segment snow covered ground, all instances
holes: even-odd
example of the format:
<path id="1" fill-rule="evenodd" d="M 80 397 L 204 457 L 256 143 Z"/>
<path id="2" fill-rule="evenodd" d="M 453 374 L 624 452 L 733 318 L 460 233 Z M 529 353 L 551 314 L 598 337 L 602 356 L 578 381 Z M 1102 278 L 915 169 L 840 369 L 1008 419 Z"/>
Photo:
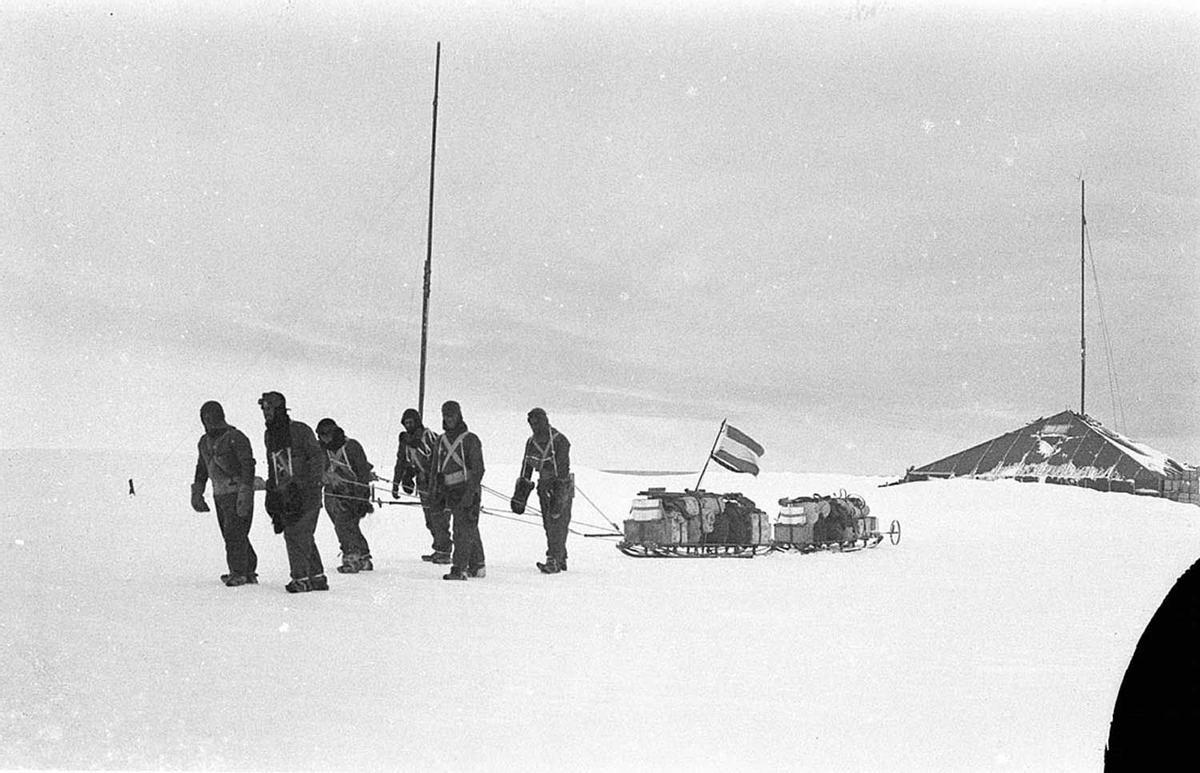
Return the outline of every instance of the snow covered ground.
<path id="1" fill-rule="evenodd" d="M 261 585 L 227 589 L 216 578 L 226 569 L 214 514 L 193 514 L 187 503 L 193 456 L 168 454 L 130 497 L 126 481 L 146 463 L 130 454 L 77 451 L 2 451 L 0 541 L 9 586 L 0 597 L 0 768 L 235 769 L 527 769 L 1096 770 L 1101 767 L 1113 702 L 1139 635 L 1167 591 L 1200 552 L 1200 508 L 1159 500 L 1048 485 L 954 481 L 877 488 L 879 479 L 766 472 L 756 479 L 710 469 L 705 489 L 744 492 L 773 515 L 779 497 L 844 489 L 864 496 L 881 522 L 902 521 L 903 541 L 852 554 L 776 554 L 750 559 L 638 560 L 620 555 L 611 539 L 570 537 L 571 572 L 544 577 L 532 566 L 544 551 L 540 527 L 486 515 L 481 525 L 490 575 L 464 583 L 442 582 L 442 569 L 419 561 L 429 542 L 416 508 L 384 507 L 364 521 L 378 570 L 360 576 L 331 575 L 332 592 L 288 595 L 285 549 L 259 506 L 251 536 L 260 557 Z M 618 524 L 636 491 L 648 485 L 691 486 L 694 479 L 611 475 L 581 468 L 578 487 Z M 580 497 L 574 510 L 578 531 L 598 531 L 604 519 Z M 323 514 L 317 541 L 331 569 L 338 556 L 332 526 Z M 484 484 L 507 492 L 516 471 L 495 465 Z"/>

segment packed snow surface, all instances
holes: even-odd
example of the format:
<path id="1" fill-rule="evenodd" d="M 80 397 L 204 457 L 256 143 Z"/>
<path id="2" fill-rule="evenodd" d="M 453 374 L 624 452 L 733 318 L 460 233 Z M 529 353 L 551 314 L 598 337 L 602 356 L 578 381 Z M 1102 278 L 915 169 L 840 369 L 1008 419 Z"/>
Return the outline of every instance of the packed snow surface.
<path id="1" fill-rule="evenodd" d="M 532 518 L 482 516 L 488 577 L 463 583 L 442 582 L 442 568 L 418 560 L 430 543 L 418 508 L 385 505 L 363 522 L 378 568 L 357 576 L 336 575 L 337 545 L 325 514 L 316 535 L 330 574 L 331 592 L 288 595 L 285 549 L 258 503 L 251 537 L 260 557 L 260 586 L 223 587 L 224 553 L 213 513 L 195 514 L 187 504 L 194 457 L 166 454 L 130 496 L 127 483 L 147 462 L 131 454 L 72 451 L 4 451 L 0 537 L 9 588 L 1 595 L 0 768 L 548 770 L 555 769 L 1096 770 L 1101 768 L 1113 702 L 1140 633 L 1166 593 L 1198 554 L 1200 508 L 1168 501 L 1052 485 L 955 480 L 879 488 L 880 479 L 766 472 L 756 478 L 709 469 L 705 489 L 743 492 L 774 516 L 779 498 L 843 490 L 863 496 L 883 527 L 900 520 L 903 540 L 856 553 L 774 554 L 748 559 L 651 560 L 622 556 L 611 538 L 571 535 L 569 573 L 545 577 L 533 566 L 545 551 L 541 529 Z M 575 530 L 595 534 L 620 523 L 637 491 L 649 485 L 692 486 L 695 478 L 620 475 L 577 469 L 578 487 L 605 515 L 577 496 Z M 516 469 L 491 466 L 484 484 L 507 494 Z M 484 504 L 506 513 L 506 501 L 489 494 Z"/>

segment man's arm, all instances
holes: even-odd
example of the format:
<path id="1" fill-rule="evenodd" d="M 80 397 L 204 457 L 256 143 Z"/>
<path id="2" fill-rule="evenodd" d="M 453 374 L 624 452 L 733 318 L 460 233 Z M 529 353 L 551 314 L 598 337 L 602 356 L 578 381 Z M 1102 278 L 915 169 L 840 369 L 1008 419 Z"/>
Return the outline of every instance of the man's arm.
<path id="1" fill-rule="evenodd" d="M 231 436 L 231 449 L 237 458 L 239 466 L 239 472 L 237 477 L 239 485 L 253 488 L 256 464 L 250 441 L 244 433 L 237 431 Z"/>
<path id="2" fill-rule="evenodd" d="M 532 438 L 528 438 L 526 442 L 522 459 L 520 477 L 526 479 L 531 479 L 534 471 L 534 464 L 531 457 L 532 453 L 531 448 Z"/>
<path id="3" fill-rule="evenodd" d="M 559 478 L 567 478 L 570 474 L 570 441 L 564 434 L 558 433 L 556 440 L 555 454 L 557 462 L 557 470 Z"/>
<path id="4" fill-rule="evenodd" d="M 471 433 L 468 439 L 464 440 L 465 461 L 469 487 L 473 490 L 479 490 L 485 470 L 481 442 L 475 434 Z"/>
<path id="5" fill-rule="evenodd" d="M 364 449 L 358 441 L 352 439 L 347 441 L 347 453 L 349 461 L 358 481 L 363 484 L 369 484 L 371 480 L 373 467 L 366 458 Z"/>
<path id="6" fill-rule="evenodd" d="M 208 479 L 208 469 L 201 450 L 203 442 L 203 437 L 198 444 L 198 457 L 194 475 L 193 487 L 199 487 L 199 492 L 203 492 Z"/>

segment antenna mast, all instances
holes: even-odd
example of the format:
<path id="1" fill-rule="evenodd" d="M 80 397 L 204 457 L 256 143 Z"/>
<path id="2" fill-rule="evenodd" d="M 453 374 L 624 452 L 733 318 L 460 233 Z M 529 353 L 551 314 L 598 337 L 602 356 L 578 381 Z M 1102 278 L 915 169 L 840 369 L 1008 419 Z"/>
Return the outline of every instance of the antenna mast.
<path id="1" fill-rule="evenodd" d="M 1081 217 L 1080 282 L 1080 336 L 1081 358 L 1080 395 L 1080 413 L 1085 415 L 1086 355 L 1085 318 L 1085 253 L 1086 231 L 1085 198 L 1085 182 L 1081 177 Z"/>
<path id="2" fill-rule="evenodd" d="M 424 416 L 423 405 L 425 390 L 425 378 L 427 358 L 427 342 L 428 320 L 431 278 L 431 267 L 434 201 L 434 173 L 435 169 L 438 93 L 438 85 L 440 74 L 440 40 L 436 48 L 435 71 L 435 85 L 433 105 L 429 197 L 426 261 L 424 267 L 424 277 L 421 346 L 418 409 L 419 413 Z"/>

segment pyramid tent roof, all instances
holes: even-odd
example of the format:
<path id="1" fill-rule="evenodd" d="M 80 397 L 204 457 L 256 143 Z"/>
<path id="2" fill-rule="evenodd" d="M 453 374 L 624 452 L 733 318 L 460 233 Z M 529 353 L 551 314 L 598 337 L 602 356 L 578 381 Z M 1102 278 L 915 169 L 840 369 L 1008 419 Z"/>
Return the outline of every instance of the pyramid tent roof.
<path id="1" fill-rule="evenodd" d="M 1022 427 L 957 453 L 908 471 L 905 480 L 958 477 L 997 479 L 1007 478 L 1049 480 L 1056 482 L 1075 482 L 1083 485 L 1120 483 L 1136 489 L 1162 490 L 1164 479 L 1181 477 L 1185 471 L 1182 465 L 1158 451 L 1106 428 L 1090 416 L 1067 410 L 1052 416 L 1035 420 Z"/>

